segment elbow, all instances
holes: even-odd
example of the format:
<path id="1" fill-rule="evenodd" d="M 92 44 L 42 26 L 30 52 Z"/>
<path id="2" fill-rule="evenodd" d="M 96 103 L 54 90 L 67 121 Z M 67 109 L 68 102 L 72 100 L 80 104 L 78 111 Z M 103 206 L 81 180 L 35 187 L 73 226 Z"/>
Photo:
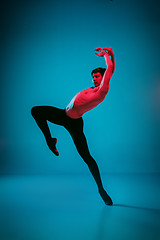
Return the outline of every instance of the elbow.
<path id="1" fill-rule="evenodd" d="M 114 66 L 115 65 L 112 64 L 108 65 L 108 69 L 107 67 L 109 78 L 111 78 L 114 72 Z"/>
<path id="2" fill-rule="evenodd" d="M 114 72 L 114 68 L 113 63 L 111 63 L 108 65 L 108 69 L 112 74 Z"/>
<path id="3" fill-rule="evenodd" d="M 112 71 L 112 75 L 114 73 L 115 69 L 115 65 L 113 65 Z"/>

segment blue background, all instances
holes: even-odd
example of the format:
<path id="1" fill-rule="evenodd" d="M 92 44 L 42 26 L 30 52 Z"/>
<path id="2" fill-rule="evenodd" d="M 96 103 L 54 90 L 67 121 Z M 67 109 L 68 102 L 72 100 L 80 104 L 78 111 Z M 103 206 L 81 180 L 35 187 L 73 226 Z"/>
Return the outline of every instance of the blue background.
<path id="1" fill-rule="evenodd" d="M 105 60 L 94 55 L 94 48 L 111 46 L 115 54 L 116 70 L 111 80 L 109 93 L 104 101 L 97 107 L 84 115 L 84 130 L 88 141 L 90 152 L 97 162 L 102 173 L 131 172 L 160 172 L 160 166 L 160 140 L 160 129 L 159 125 L 160 115 L 160 68 L 159 64 L 160 44 L 160 18 L 158 1 L 135 1 L 115 0 L 111 1 L 103 0 L 86 0 L 76 1 L 72 0 L 42 1 L 7 1 L 1 3 L 2 25 L 1 30 L 1 76 L 0 91 L 1 109 L 0 126 L 1 174 L 45 174 L 68 173 L 86 173 L 88 170 L 78 154 L 68 133 L 61 127 L 51 124 L 49 125 L 54 137 L 58 138 L 57 147 L 61 156 L 57 158 L 48 150 L 43 136 L 31 116 L 30 111 L 33 105 L 49 105 L 64 108 L 76 93 L 92 85 L 91 70 L 97 67 L 105 67 Z"/>

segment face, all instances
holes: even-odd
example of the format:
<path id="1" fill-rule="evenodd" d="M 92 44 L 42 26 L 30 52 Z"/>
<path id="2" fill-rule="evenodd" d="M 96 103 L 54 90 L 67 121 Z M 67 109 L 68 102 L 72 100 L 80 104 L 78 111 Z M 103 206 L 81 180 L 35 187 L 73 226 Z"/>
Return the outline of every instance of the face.
<path id="1" fill-rule="evenodd" d="M 93 75 L 93 80 L 95 87 L 98 87 L 99 86 L 101 82 L 103 77 L 102 76 L 99 72 L 95 73 Z"/>

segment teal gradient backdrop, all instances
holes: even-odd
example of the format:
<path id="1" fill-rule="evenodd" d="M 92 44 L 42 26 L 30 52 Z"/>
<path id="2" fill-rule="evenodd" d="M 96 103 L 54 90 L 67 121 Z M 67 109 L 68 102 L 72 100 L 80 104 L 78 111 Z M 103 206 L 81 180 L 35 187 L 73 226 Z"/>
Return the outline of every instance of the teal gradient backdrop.
<path id="1" fill-rule="evenodd" d="M 97 162 L 102 173 L 115 172 L 160 172 L 160 160 L 159 141 L 160 131 L 159 124 L 160 116 L 159 112 L 160 106 L 160 68 L 159 64 L 160 44 L 160 18 L 158 1 L 135 1 L 115 0 L 111 1 L 97 0 L 86 0 L 76 1 L 72 0 L 42 1 L 8 1 L 1 3 L 2 26 L 1 31 L 1 60 L 1 98 L 1 124 L 0 128 L 1 174 L 45 174 L 68 173 L 86 173 L 88 170 L 78 154 L 68 133 L 61 127 L 49 124 L 53 135 L 58 138 L 58 148 L 61 156 L 57 159 L 48 149 L 42 135 L 31 116 L 30 111 L 33 105 L 49 105 L 64 108 L 76 93 L 92 85 L 91 70 L 97 67 L 105 67 L 105 60 L 94 55 L 94 48 L 111 46 L 115 52 L 116 70 L 111 80 L 109 93 L 103 103 L 84 115 L 85 131 L 91 153 Z"/>

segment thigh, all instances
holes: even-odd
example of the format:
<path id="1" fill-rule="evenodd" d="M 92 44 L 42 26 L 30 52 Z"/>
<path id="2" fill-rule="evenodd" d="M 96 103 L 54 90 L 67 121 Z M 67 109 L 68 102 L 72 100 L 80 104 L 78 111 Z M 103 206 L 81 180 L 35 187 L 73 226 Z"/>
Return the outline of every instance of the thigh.
<path id="1" fill-rule="evenodd" d="M 80 155 L 83 159 L 90 155 L 86 138 L 83 131 L 83 119 L 81 118 L 77 119 L 70 119 L 67 124 L 66 128 L 70 134 L 73 140 L 77 150 Z"/>
<path id="2" fill-rule="evenodd" d="M 88 147 L 87 141 L 83 131 L 74 131 L 71 135 L 77 150 L 81 157 L 85 160 L 88 160 L 86 159 L 90 158 L 90 153 Z"/>
<path id="3" fill-rule="evenodd" d="M 64 125 L 65 121 L 65 110 L 50 106 L 37 106 L 36 108 L 38 115 L 40 119 L 48 120 L 50 122 L 60 125 Z"/>

